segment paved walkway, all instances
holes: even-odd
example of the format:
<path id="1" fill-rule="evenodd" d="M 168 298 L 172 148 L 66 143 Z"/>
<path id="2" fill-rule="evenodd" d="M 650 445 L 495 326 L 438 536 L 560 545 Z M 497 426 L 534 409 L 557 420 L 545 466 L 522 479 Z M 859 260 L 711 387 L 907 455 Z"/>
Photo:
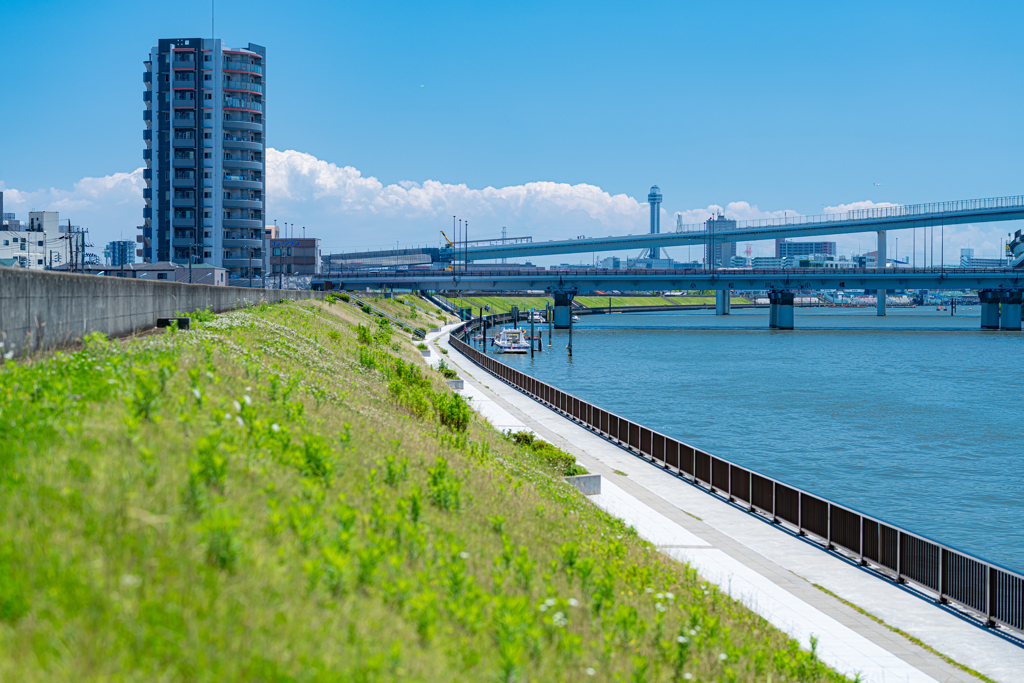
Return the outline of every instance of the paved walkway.
<path id="1" fill-rule="evenodd" d="M 667 555 L 690 563 L 699 573 L 807 647 L 814 634 L 822 660 L 839 671 L 875 683 L 978 682 L 976 678 L 814 586 L 821 586 L 958 662 L 1002 683 L 1024 682 L 1024 649 L 897 585 L 876 576 L 707 493 L 633 455 L 558 414 L 483 371 L 447 344 L 447 328 L 428 337 L 433 366 L 442 358 L 436 347 L 448 349 L 447 362 L 465 381 L 464 394 L 474 409 L 499 430 L 527 429 L 574 455 L 589 472 L 603 475 L 602 494 L 589 497 L 596 504 L 629 523 Z"/>

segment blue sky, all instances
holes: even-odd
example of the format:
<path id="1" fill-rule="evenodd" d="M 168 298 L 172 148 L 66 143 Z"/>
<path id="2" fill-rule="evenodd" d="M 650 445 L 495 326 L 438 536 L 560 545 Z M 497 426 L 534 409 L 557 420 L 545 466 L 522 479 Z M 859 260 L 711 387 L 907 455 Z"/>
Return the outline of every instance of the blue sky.
<path id="1" fill-rule="evenodd" d="M 277 151 L 268 191 L 268 220 L 293 221 L 334 248 L 436 242 L 438 230 L 450 226 L 452 213 L 470 218 L 474 235 L 531 234 L 540 239 L 645 230 L 647 190 L 657 182 L 663 193 L 666 225 L 678 210 L 697 220 L 714 204 L 744 219 L 788 210 L 808 214 L 857 202 L 908 203 L 1017 194 L 1024 191 L 1020 27 L 1024 12 L 1021 3 L 494 3 L 417 3 L 249 2 L 217 0 L 217 35 L 233 46 L 254 42 L 268 47 L 268 144 Z M 159 37 L 210 36 L 210 3 L 181 0 L 171 5 L 6 0 L 0 7 L 5 44 L 0 61 L 5 103 L 0 109 L 0 178 L 9 210 L 54 208 L 93 231 L 95 241 L 134 233 L 141 216 L 142 117 L 142 62 Z M 998 240 L 1017 224 L 994 224 L 951 231 L 949 246 L 998 247 Z M 838 239 L 849 250 L 868 247 L 866 236 Z"/>

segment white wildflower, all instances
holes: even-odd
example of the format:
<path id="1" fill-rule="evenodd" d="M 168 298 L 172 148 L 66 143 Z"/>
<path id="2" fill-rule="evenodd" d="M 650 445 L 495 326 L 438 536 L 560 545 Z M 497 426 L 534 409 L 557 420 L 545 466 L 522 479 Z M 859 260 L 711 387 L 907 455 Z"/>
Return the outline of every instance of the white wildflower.
<path id="1" fill-rule="evenodd" d="M 225 413 L 225 417 L 224 419 L 229 421 L 233 417 L 231 413 Z"/>
<path id="2" fill-rule="evenodd" d="M 133 587 L 137 586 L 141 584 L 141 579 L 137 576 L 130 574 L 125 574 L 120 577 L 120 582 L 122 586 L 129 587 Z"/>
<path id="3" fill-rule="evenodd" d="M 718 657 L 719 660 L 724 661 L 727 659 L 727 654 L 725 653 L 721 653 Z"/>
<path id="4" fill-rule="evenodd" d="M 556 627 L 563 628 L 569 623 L 563 612 L 556 612 L 552 618 L 552 622 Z"/>
<path id="5" fill-rule="evenodd" d="M 688 672 L 683 673 L 683 678 L 686 680 L 692 680 L 694 675 Z"/>
<path id="6" fill-rule="evenodd" d="M 695 629 L 691 629 L 690 628 L 689 633 L 691 636 L 695 636 L 697 635 L 697 631 Z"/>
<path id="7" fill-rule="evenodd" d="M 539 610 L 543 612 L 548 610 L 548 606 L 546 603 L 541 603 L 539 607 Z"/>
<path id="8" fill-rule="evenodd" d="M 10 360 L 13 358 L 14 352 L 12 351 L 6 351 L 8 352 L 4 353 L 4 357 L 6 360 Z M 110 379 L 111 383 L 113 383 L 112 379 L 111 381 Z"/>
<path id="9" fill-rule="evenodd" d="M 271 426 L 272 431 L 276 432 L 280 432 L 280 428 L 278 424 L 274 423 Z"/>
<path id="10" fill-rule="evenodd" d="M 596 674 L 596 670 L 591 667 L 589 667 L 585 669 L 586 674 L 590 676 L 594 676 Z"/>
<path id="11" fill-rule="evenodd" d="M 674 595 L 672 592 L 668 592 L 665 597 L 669 600 L 674 600 Z"/>
<path id="12" fill-rule="evenodd" d="M 459 557 L 463 559 L 467 559 L 469 558 L 469 554 L 467 552 L 463 551 L 459 553 Z"/>
<path id="13" fill-rule="evenodd" d="M 651 587 L 647 587 L 645 590 L 645 593 L 653 593 L 654 591 L 655 590 Z"/>
<path id="14" fill-rule="evenodd" d="M 236 416 L 235 420 L 240 425 L 238 426 L 244 427 L 245 425 L 243 418 L 240 416 Z"/>
<path id="15" fill-rule="evenodd" d="M 192 393 L 198 401 L 201 397 L 201 393 L 199 389 L 197 388 L 192 388 Z"/>
<path id="16" fill-rule="evenodd" d="M 252 400 L 250 396 L 248 395 L 244 395 L 244 401 L 246 405 L 252 405 Z"/>
<path id="17" fill-rule="evenodd" d="M 579 601 L 575 598 L 571 598 L 568 600 L 568 604 L 573 607 L 577 607 L 579 605 Z"/>
<path id="18" fill-rule="evenodd" d="M 665 607 L 663 603 L 659 602 L 655 605 L 657 611 L 661 612 L 665 612 L 667 608 Z"/>
<path id="19" fill-rule="evenodd" d="M 676 638 L 677 643 L 684 644 L 689 642 L 687 637 L 680 635 Z"/>
<path id="20" fill-rule="evenodd" d="M 240 403 L 236 400 L 234 402 L 233 400 L 233 405 L 237 413 L 241 411 L 241 407 Z"/>

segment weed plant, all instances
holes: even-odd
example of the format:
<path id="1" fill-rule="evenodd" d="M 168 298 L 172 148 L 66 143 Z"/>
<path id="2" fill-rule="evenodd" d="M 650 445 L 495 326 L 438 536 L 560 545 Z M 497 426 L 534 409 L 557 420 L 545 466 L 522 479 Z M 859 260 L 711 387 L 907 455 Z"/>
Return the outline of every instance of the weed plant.
<path id="1" fill-rule="evenodd" d="M 190 333 L 172 332 L 116 342 L 90 334 L 78 351 L 5 362 L 0 373 L 0 674 L 2 681 L 528 681 L 841 681 L 810 652 L 702 580 L 690 568 L 666 558 L 557 477 L 560 465 L 524 439 L 504 438 L 474 416 L 409 346 L 395 343 L 387 323 L 369 323 L 357 309 L 307 301 L 258 306 L 198 321 Z"/>

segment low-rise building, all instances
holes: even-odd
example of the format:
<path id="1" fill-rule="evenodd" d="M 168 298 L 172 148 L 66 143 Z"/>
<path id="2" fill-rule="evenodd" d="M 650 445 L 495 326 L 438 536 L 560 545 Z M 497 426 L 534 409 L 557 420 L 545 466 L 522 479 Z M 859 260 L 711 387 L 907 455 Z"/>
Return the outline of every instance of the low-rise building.
<path id="1" fill-rule="evenodd" d="M 287 239 L 269 239 L 270 258 L 270 276 L 280 274 L 318 274 L 321 270 L 321 254 L 319 238 L 291 238 Z"/>

